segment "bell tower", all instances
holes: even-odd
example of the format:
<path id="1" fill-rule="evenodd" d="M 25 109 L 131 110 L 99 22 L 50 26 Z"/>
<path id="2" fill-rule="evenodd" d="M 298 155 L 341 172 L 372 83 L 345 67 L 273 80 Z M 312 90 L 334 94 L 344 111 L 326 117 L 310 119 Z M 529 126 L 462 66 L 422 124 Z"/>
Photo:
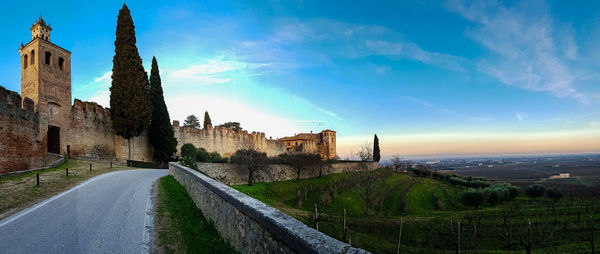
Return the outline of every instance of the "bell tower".
<path id="1" fill-rule="evenodd" d="M 19 51 L 21 58 L 21 94 L 22 98 L 29 97 L 34 101 L 35 109 L 40 115 L 40 133 L 47 136 L 46 140 L 48 144 L 48 152 L 62 154 L 66 153 L 66 132 L 69 128 L 71 117 L 71 76 L 70 57 L 71 53 L 61 47 L 50 42 L 50 33 L 52 29 L 41 17 L 30 28 L 32 37 L 31 41 L 24 45 L 22 42 Z"/>

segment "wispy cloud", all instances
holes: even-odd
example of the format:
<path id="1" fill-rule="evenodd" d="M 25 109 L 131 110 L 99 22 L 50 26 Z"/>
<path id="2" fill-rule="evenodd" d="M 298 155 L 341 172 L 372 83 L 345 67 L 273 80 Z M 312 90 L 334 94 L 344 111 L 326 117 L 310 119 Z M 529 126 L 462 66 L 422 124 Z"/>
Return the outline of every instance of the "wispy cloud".
<path id="1" fill-rule="evenodd" d="M 315 110 L 338 120 L 342 120 L 342 118 L 335 113 L 331 111 L 318 106 L 307 100 L 303 98 L 296 96 L 292 96 L 293 100 L 297 102 L 301 103 Z"/>
<path id="2" fill-rule="evenodd" d="M 575 85 L 579 75 L 567 62 L 576 59 L 578 50 L 573 34 L 567 24 L 561 24 L 552 17 L 549 7 L 542 1 L 527 1 L 518 3 L 513 6 L 507 7 L 496 1 L 470 1 L 456 0 L 448 2 L 447 7 L 473 23 L 466 30 L 466 35 L 480 43 L 492 53 L 489 57 L 483 58 L 478 64 L 479 70 L 498 79 L 505 84 L 517 86 L 532 91 L 544 91 L 549 92 L 558 97 L 569 97 L 577 99 L 583 102 L 589 102 L 590 98 Z"/>
<path id="3" fill-rule="evenodd" d="M 413 103 L 420 105 L 432 110 L 440 113 L 451 114 L 455 114 L 457 113 L 453 111 L 446 108 L 436 106 L 436 105 L 431 104 L 431 103 L 421 99 L 409 96 L 399 96 L 400 99 L 412 102 Z"/>
<path id="4" fill-rule="evenodd" d="M 519 121 L 523 121 L 524 119 L 528 117 L 528 114 L 523 112 L 517 112 L 516 111 L 515 116 Z"/>
<path id="5" fill-rule="evenodd" d="M 388 57 L 392 59 L 407 59 L 446 69 L 457 70 L 463 70 L 462 63 L 462 58 L 442 53 L 425 50 L 415 43 L 404 39 L 402 35 L 389 28 L 381 26 L 346 23 L 329 19 L 315 19 L 303 20 L 288 18 L 277 20 L 273 33 L 267 37 L 258 40 L 241 42 L 239 48 L 234 52 L 249 62 L 263 62 L 284 63 L 292 68 L 325 64 L 330 64 L 333 59 L 340 59 L 357 58 L 377 55 Z M 281 68 L 280 64 L 271 66 Z"/>

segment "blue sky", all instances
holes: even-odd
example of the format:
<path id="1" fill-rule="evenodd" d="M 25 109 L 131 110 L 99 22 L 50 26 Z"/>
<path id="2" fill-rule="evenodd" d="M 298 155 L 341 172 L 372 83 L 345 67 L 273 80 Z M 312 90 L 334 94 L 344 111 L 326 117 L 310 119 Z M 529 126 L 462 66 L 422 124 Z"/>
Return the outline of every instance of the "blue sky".
<path id="1" fill-rule="evenodd" d="M 279 137 L 329 128 L 338 131 L 338 154 L 346 158 L 378 133 L 384 156 L 426 157 L 476 155 L 574 153 L 600 152 L 600 46 L 600 4 L 595 2 L 558 1 L 264 1 L 127 1 L 136 26 L 138 50 L 148 70 L 152 56 L 157 56 L 171 118 L 181 120 L 188 114 L 202 115 L 208 109 L 214 123 L 239 120 L 245 129 L 263 131 L 268 136 Z M 42 11 L 44 19 L 52 25 L 52 42 L 72 52 L 72 97 L 107 105 L 117 15 L 123 1 L 67 1 L 50 3 L 45 1 L 33 4 L 6 3 L 0 19 L 4 25 L 3 38 L 0 42 L 0 85 L 15 91 L 20 91 L 18 44 L 30 40 L 30 27 Z"/>

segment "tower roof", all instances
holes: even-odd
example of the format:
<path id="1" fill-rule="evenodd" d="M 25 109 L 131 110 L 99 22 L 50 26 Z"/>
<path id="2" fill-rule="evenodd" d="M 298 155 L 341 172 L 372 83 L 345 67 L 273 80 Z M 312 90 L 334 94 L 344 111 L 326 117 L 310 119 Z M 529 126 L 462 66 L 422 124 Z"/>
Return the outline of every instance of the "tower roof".
<path id="1" fill-rule="evenodd" d="M 32 30 L 32 32 L 37 25 L 43 26 L 49 29 L 50 30 L 52 30 L 50 26 L 48 25 L 50 24 L 46 24 L 46 23 L 43 19 L 41 13 L 40 16 L 37 21 L 33 24 L 30 30 Z"/>

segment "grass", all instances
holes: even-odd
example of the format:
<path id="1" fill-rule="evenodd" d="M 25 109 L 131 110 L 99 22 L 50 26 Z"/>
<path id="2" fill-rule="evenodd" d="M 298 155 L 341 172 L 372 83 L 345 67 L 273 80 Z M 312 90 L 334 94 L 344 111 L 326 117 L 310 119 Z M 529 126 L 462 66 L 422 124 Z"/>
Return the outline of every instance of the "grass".
<path id="1" fill-rule="evenodd" d="M 95 161 L 79 159 L 70 159 L 55 167 L 42 170 L 34 171 L 19 175 L 0 177 L 0 219 L 5 218 L 45 199 L 49 198 L 74 186 L 92 177 L 109 172 L 118 170 L 131 169 L 126 167 L 115 164 L 111 169 L 109 161 Z M 40 186 L 36 186 L 36 174 L 40 173 Z M 69 168 L 69 175 L 67 178 L 65 168 Z M 89 164 L 92 164 L 92 171 L 89 171 Z"/>
<path id="2" fill-rule="evenodd" d="M 544 198 L 532 203 L 529 198 L 521 197 L 514 201 L 500 204 L 495 206 L 485 205 L 478 209 L 474 209 L 463 206 L 460 197 L 465 188 L 453 186 L 435 179 L 416 177 L 379 169 L 374 200 L 367 210 L 359 192 L 364 173 L 342 173 L 315 178 L 266 183 L 256 183 L 252 186 L 238 185 L 232 187 L 264 202 L 294 217 L 309 226 L 314 227 L 314 205 L 317 204 L 320 216 L 319 231 L 343 241 L 343 212 L 346 208 L 348 233 L 347 243 L 351 241 L 352 245 L 377 253 L 396 253 L 401 218 L 403 222 L 402 243 L 400 247 L 402 253 L 446 253 L 456 251 L 457 221 L 461 221 L 461 253 L 509 253 L 505 244 L 507 232 L 511 233 L 511 252 L 524 253 L 525 248 L 520 241 L 526 239 L 528 220 L 532 222 L 531 227 L 532 253 L 589 253 L 589 215 L 594 217 L 595 238 L 596 246 L 600 245 L 600 205 L 593 199 L 565 199 L 561 201 L 552 201 Z M 504 224 L 503 212 L 506 212 L 507 224 Z M 437 204 L 434 200 L 434 191 L 439 200 Z M 300 191 L 300 204 L 298 200 L 298 191 Z"/>
<path id="3" fill-rule="evenodd" d="M 156 222 L 158 245 L 158 253 L 236 253 L 235 249 L 222 239 L 212 222 L 208 221 L 189 196 L 185 188 L 176 181 L 173 176 L 165 176 L 159 180 L 159 190 L 157 206 L 157 215 Z"/>

